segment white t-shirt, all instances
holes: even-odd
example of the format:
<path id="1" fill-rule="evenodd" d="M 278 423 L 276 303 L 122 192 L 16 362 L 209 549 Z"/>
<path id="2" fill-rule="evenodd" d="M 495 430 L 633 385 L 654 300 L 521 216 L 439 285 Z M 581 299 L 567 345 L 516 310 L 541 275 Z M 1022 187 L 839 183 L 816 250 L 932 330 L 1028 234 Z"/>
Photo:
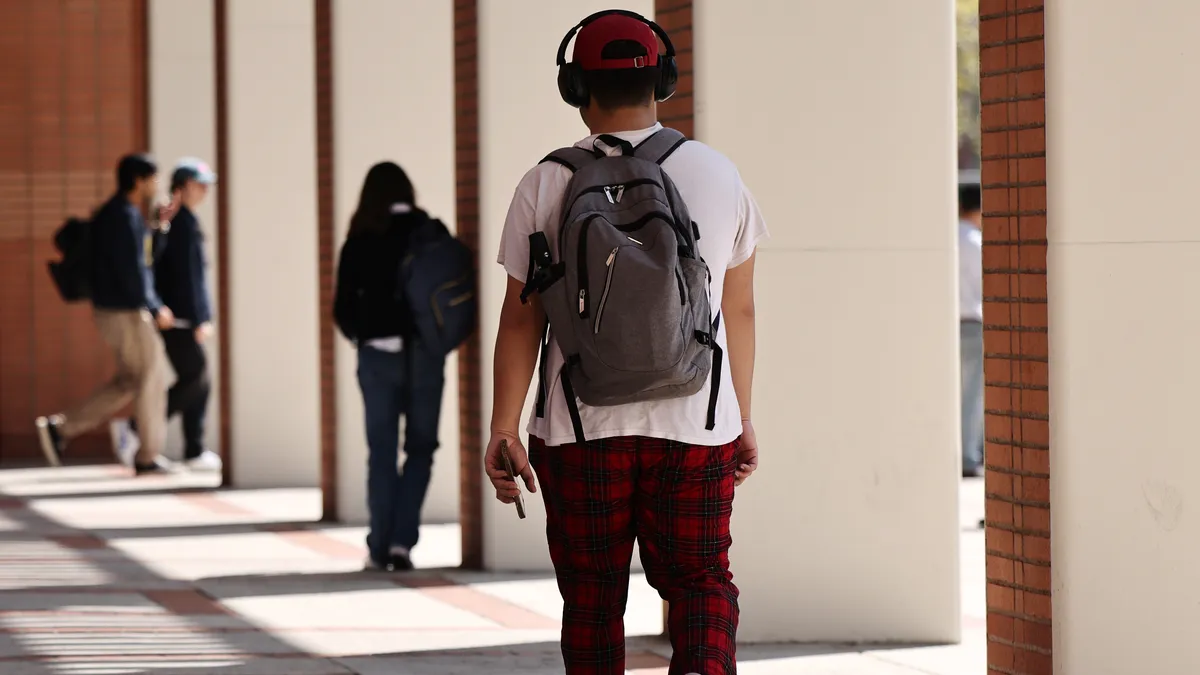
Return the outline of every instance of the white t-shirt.
<path id="1" fill-rule="evenodd" d="M 710 291 L 713 311 L 721 306 L 725 270 L 747 261 L 768 231 L 756 201 L 744 185 L 735 165 L 721 154 L 700 142 L 690 141 L 676 150 L 662 165 L 677 187 L 700 231 L 699 250 L 712 272 Z M 719 445 L 731 442 L 741 435 L 741 416 L 726 358 L 722 368 L 714 430 L 705 430 L 711 379 L 707 379 L 703 389 L 690 397 L 599 407 L 578 404 L 585 436 L 590 440 L 620 436 L 644 436 L 700 445 Z M 551 251 L 556 251 L 563 201 L 571 170 L 554 163 L 542 163 L 530 170 L 518 185 L 505 224 L 497 260 L 514 279 L 525 281 L 528 271 L 529 235 L 536 231 L 545 232 Z M 576 442 L 559 377 L 564 358 L 552 339 L 547 361 L 546 380 L 549 384 L 544 418 L 532 414 L 527 431 L 552 446 Z M 659 125 L 646 129 L 612 134 L 635 145 L 663 127 Z M 727 344 L 723 321 L 716 338 L 723 350 Z M 576 143 L 578 147 L 592 148 L 596 135 Z M 620 151 L 606 147 L 610 155 Z"/>
<path id="2" fill-rule="evenodd" d="M 982 233 L 971 222 L 959 221 L 959 296 L 960 320 L 980 322 L 983 318 L 982 269 Z"/>

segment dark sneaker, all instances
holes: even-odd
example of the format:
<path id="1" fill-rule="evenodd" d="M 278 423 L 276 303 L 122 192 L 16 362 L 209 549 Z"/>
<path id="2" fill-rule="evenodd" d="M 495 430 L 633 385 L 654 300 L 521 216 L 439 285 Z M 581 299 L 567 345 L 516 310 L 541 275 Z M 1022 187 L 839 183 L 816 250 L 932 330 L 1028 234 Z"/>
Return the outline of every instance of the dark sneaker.
<path id="1" fill-rule="evenodd" d="M 388 568 L 393 571 L 409 571 L 415 569 L 412 562 L 408 551 L 398 547 L 394 547 L 389 552 Z"/>
<path id="2" fill-rule="evenodd" d="M 176 472 L 175 465 L 165 458 L 160 456 L 152 462 L 147 464 L 134 463 L 135 476 L 169 475 Z"/>
<path id="3" fill-rule="evenodd" d="M 62 421 L 54 415 L 50 417 L 39 417 L 35 422 L 41 448 L 49 464 L 56 467 L 62 465 L 62 459 L 65 443 L 61 430 Z"/>

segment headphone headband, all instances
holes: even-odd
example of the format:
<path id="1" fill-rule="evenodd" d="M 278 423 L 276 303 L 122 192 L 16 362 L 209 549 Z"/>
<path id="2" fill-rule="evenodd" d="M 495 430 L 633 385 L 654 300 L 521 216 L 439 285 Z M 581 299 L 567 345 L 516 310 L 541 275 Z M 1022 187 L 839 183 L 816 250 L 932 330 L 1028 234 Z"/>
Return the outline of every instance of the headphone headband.
<path id="1" fill-rule="evenodd" d="M 566 64 L 566 52 L 572 38 L 584 27 L 596 20 L 605 16 L 618 15 L 624 16 L 638 20 L 646 24 L 658 37 L 663 42 L 665 49 L 664 58 L 674 58 L 676 54 L 675 49 L 668 34 L 656 23 L 637 13 L 627 10 L 614 9 L 597 12 L 587 17 L 569 31 L 561 42 L 557 55 L 556 64 L 561 67 Z"/>

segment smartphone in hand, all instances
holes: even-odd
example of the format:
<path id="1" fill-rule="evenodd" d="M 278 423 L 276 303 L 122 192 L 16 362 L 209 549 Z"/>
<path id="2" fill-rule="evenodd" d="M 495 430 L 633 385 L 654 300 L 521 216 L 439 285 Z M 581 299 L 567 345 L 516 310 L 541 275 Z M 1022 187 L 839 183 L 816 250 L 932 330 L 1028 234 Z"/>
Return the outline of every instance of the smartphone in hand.
<path id="1" fill-rule="evenodd" d="M 520 483 L 514 472 L 513 466 L 508 451 L 508 444 L 506 439 L 500 440 L 500 452 L 508 477 L 513 480 L 519 491 Z M 526 515 L 523 500 L 522 494 L 517 494 L 515 502 L 517 512 L 520 519 L 525 519 Z"/>

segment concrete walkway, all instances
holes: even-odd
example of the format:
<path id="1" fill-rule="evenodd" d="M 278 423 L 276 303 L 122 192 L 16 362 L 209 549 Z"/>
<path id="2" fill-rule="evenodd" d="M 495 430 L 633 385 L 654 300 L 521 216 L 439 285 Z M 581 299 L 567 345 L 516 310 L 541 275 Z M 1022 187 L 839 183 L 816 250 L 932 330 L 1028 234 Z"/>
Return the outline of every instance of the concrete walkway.
<path id="1" fill-rule="evenodd" d="M 122 673 L 168 673 L 172 675 L 442 675 L 490 673 L 545 675 L 563 672 L 557 644 L 560 603 L 553 580 L 545 576 L 460 572 L 457 526 L 426 526 L 413 560 L 422 570 L 403 576 L 361 572 L 363 528 L 318 526 L 319 494 L 314 490 L 212 491 L 212 478 L 191 475 L 133 480 L 117 467 L 0 470 L 0 673 L 7 675 L 114 675 Z M 740 647 L 738 672 L 750 675 L 981 675 L 986 672 L 982 533 L 970 527 L 982 516 L 982 485 L 964 482 L 964 643 L 953 646 L 889 649 L 796 645 Z M 634 580 L 627 616 L 630 674 L 665 674 L 669 646 L 655 636 L 661 632 L 661 602 L 640 576 Z"/>

